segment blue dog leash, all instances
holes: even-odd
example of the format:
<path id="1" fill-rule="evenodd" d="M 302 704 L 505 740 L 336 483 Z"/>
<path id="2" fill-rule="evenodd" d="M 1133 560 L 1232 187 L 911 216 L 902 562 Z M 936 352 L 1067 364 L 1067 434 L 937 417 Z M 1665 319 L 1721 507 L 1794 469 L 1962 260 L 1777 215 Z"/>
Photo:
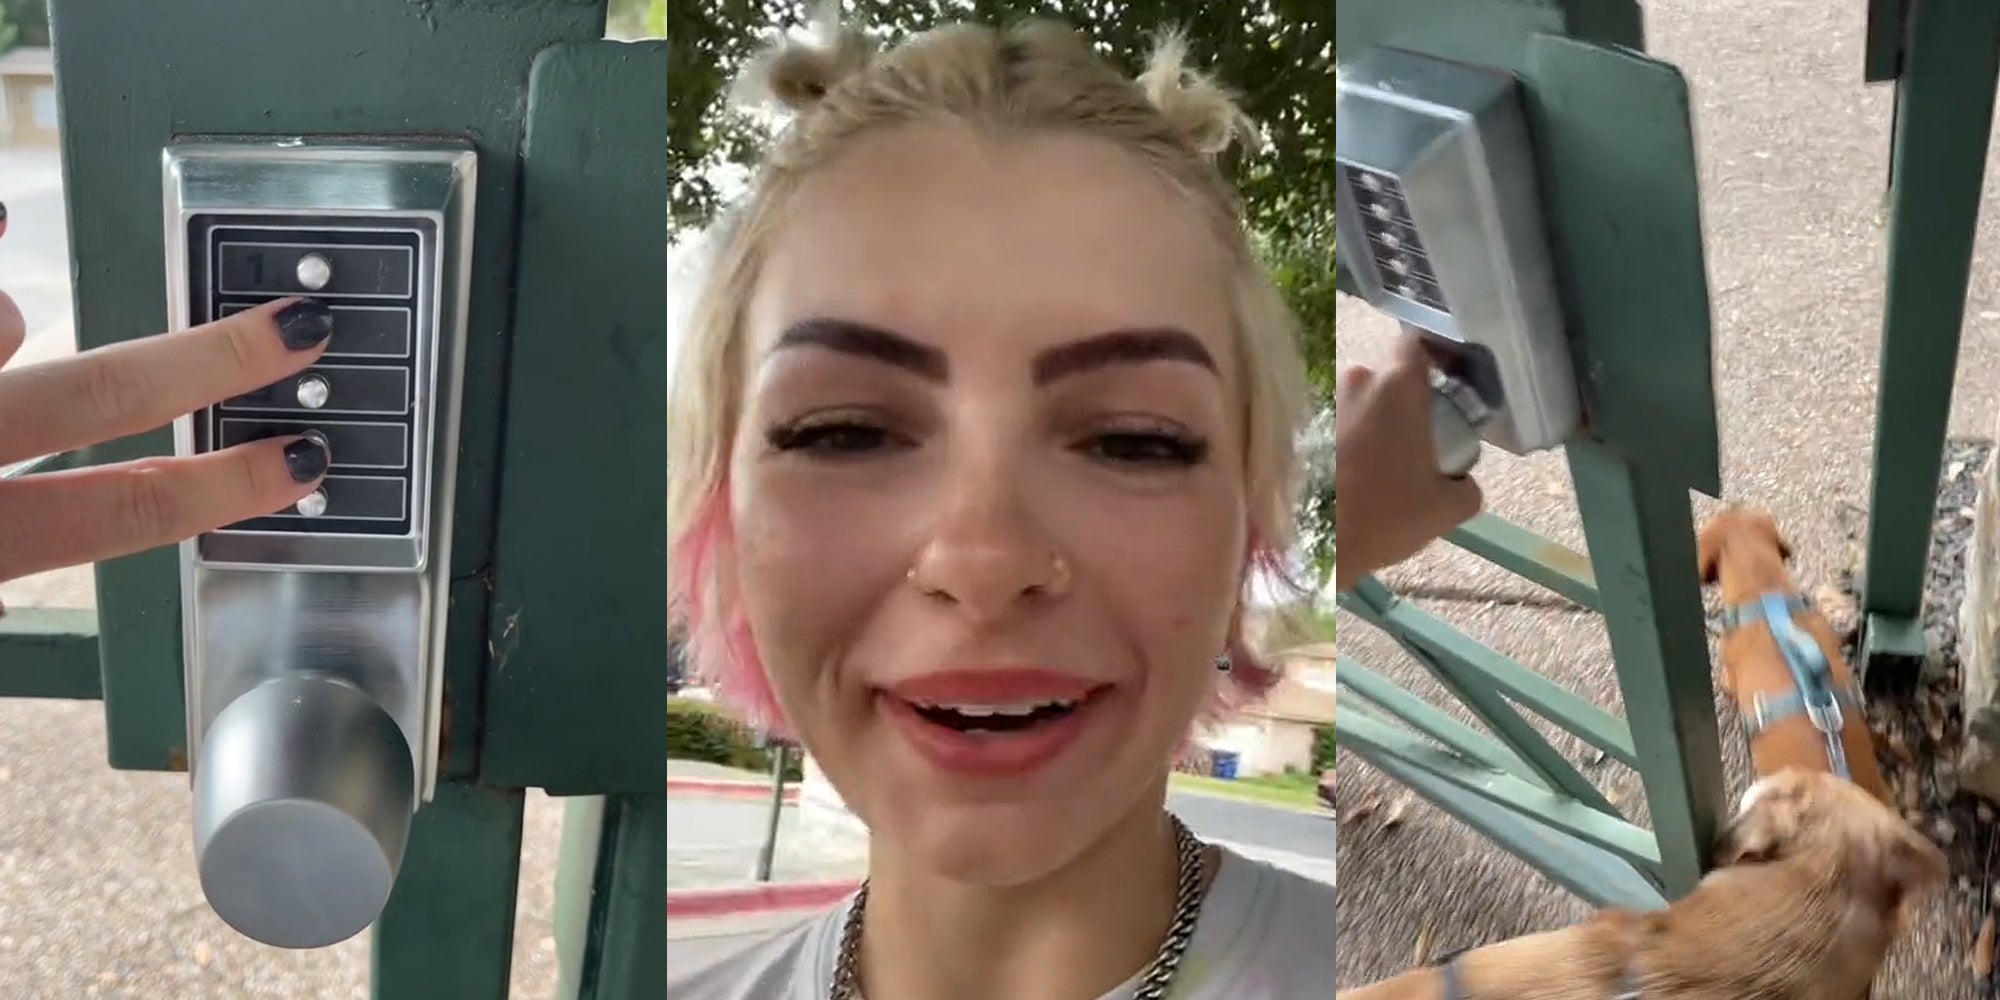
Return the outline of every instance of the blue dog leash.
<path id="1" fill-rule="evenodd" d="M 1746 741 L 1752 740 L 1778 721 L 1802 712 L 1822 735 L 1832 772 L 1843 778 L 1853 778 L 1841 738 L 1845 719 L 1842 705 L 1858 714 L 1862 711 L 1861 693 L 1852 685 L 1835 685 L 1829 662 L 1816 640 L 1792 616 L 1810 611 L 1811 603 L 1802 595 L 1767 593 L 1747 603 L 1724 609 L 1722 623 L 1725 635 L 1756 621 L 1764 621 L 1792 676 L 1794 693 L 1771 699 L 1760 692 L 1753 696 L 1750 714 L 1743 719 Z"/>

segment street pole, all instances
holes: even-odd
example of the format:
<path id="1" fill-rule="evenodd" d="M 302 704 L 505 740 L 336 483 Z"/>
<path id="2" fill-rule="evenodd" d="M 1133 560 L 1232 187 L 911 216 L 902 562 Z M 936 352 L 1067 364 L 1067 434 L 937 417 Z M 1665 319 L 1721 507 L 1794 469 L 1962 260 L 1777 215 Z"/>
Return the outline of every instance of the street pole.
<path id="1" fill-rule="evenodd" d="M 756 881 L 769 882 L 771 878 L 776 846 L 784 802 L 785 770 L 787 755 L 787 744 L 778 740 L 770 740 L 767 744 L 772 752 L 772 794 L 765 840 L 760 851 L 757 864 Z"/>

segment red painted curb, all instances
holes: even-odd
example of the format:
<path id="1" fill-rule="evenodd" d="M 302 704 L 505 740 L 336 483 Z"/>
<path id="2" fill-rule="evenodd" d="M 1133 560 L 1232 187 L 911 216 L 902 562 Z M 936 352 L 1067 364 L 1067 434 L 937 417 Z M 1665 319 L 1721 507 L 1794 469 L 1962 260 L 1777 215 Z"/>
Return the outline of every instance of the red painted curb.
<path id="1" fill-rule="evenodd" d="M 858 880 L 801 883 L 771 883 L 715 889 L 686 890 L 667 893 L 667 915 L 669 919 L 708 918 L 794 910 L 817 909 L 833 905 L 854 891 L 860 885 Z"/>
<path id="2" fill-rule="evenodd" d="M 668 778 L 667 789 L 669 794 L 689 794 L 739 798 L 770 799 L 770 785 L 765 783 L 720 779 Z M 795 783 L 784 788 L 783 799 L 786 803 L 797 804 L 800 790 Z"/>

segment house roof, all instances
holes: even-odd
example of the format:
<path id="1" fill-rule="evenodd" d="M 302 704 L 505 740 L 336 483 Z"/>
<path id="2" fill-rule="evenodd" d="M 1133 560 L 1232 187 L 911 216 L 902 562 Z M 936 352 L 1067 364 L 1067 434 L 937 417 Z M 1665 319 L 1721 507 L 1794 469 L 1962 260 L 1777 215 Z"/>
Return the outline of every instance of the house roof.
<path id="1" fill-rule="evenodd" d="M 0 75 L 53 75 L 52 49 L 45 47 L 20 47 L 0 55 Z"/>
<path id="2" fill-rule="evenodd" d="M 1283 677 L 1265 699 L 1240 713 L 1243 717 L 1272 719 L 1318 725 L 1335 721 L 1336 694 L 1332 684 L 1334 672 L 1332 643 L 1293 650 L 1282 661 Z"/>

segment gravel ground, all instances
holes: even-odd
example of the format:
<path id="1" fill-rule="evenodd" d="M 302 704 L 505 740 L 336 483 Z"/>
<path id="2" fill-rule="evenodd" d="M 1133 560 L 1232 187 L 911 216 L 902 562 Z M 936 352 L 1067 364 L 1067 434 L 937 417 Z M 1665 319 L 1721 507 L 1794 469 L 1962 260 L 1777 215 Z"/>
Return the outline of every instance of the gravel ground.
<path id="1" fill-rule="evenodd" d="M 1692 86 L 1707 239 L 1725 497 L 1772 509 L 1794 545 L 1801 584 L 1824 598 L 1844 588 L 1867 506 L 1886 235 L 1880 210 L 1889 144 L 1890 90 L 1861 83 L 1864 10 L 1808 0 L 1747 4 L 1710 0 L 1664 0 L 1646 6 L 1650 49 L 1683 69 Z M 1422 955 L 1562 925 L 1587 915 L 1582 904 L 1420 799 L 1404 806 L 1400 789 L 1350 755 L 1337 766 L 1342 808 L 1338 987 L 1356 985 L 1400 971 Z M 1383 577 L 1399 591 L 1449 593 L 1454 600 L 1414 599 L 1480 639 L 1613 711 L 1622 711 L 1601 619 L 1550 605 L 1544 593 L 1475 558 L 1439 544 Z M 2000 391 L 2000 269 L 1993 237 L 2000 224 L 2000 180 L 1989 175 L 1953 405 L 1952 432 L 1965 438 L 1989 436 Z M 1879 994 L 1906 1000 L 1948 1000 L 1976 996 L 1963 957 L 1977 919 L 1966 912 L 1968 888 L 1936 900 L 1886 966 Z M 1477 473 L 1492 511 L 1574 548 L 1584 544 L 1567 473 L 1559 454 L 1518 458 L 1488 450 Z M 1370 664 L 1461 718 L 1466 715 L 1384 637 L 1351 616 L 1341 615 L 1341 652 Z M 1341 302 L 1336 343 L 1344 359 L 1365 360 L 1386 354 L 1394 327 L 1355 301 Z M 1639 802 L 1637 776 L 1545 727 L 1544 731 L 1617 801 Z M 1724 738 L 1724 763 L 1736 788 L 1745 774 L 1739 740 Z M 1949 544 L 1934 577 L 1951 577 Z M 1696 497 L 1697 519 L 1712 513 L 1715 502 Z M 1726 728 L 1736 726 L 1732 708 L 1717 700 Z"/>

